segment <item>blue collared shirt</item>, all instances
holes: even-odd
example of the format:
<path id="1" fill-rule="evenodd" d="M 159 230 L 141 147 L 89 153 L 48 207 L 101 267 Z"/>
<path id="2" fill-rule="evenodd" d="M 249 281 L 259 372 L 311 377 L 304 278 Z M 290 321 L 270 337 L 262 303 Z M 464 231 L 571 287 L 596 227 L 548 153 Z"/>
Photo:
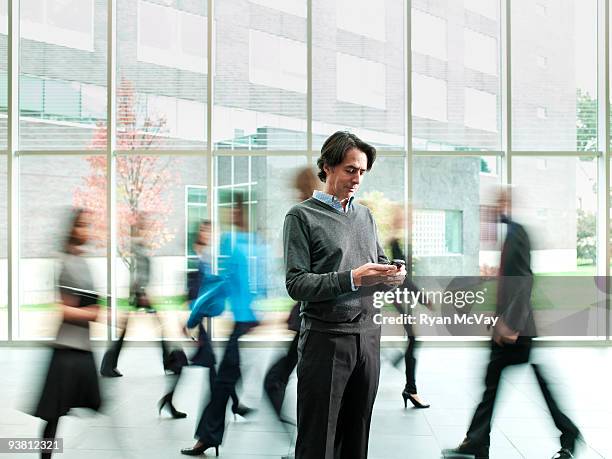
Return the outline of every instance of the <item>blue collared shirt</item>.
<path id="1" fill-rule="evenodd" d="M 342 207 L 342 202 L 335 196 L 331 195 L 319 190 L 315 190 L 313 193 L 313 198 L 318 200 L 328 205 L 337 211 L 341 213 L 347 213 L 353 206 L 354 196 L 351 196 L 348 200 L 346 207 Z M 350 271 L 351 289 L 354 291 L 358 290 L 358 287 L 355 287 L 353 279 L 353 270 Z"/>
<path id="2" fill-rule="evenodd" d="M 353 204 L 354 196 L 350 197 L 347 204 L 345 209 L 342 205 L 342 202 L 335 196 L 331 195 L 319 190 L 315 190 L 312 197 L 328 205 L 336 210 L 341 213 L 346 213 L 352 208 Z"/>

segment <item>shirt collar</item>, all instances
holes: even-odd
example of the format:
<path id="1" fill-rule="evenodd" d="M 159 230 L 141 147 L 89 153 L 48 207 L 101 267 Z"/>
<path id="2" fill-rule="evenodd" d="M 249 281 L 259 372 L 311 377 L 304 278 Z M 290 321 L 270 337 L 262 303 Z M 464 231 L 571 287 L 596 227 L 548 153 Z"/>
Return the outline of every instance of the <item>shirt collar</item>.
<path id="1" fill-rule="evenodd" d="M 319 190 L 315 190 L 313 193 L 313 198 L 318 200 L 330 206 L 336 210 L 340 212 L 345 213 L 349 211 L 353 206 L 354 196 L 349 197 L 346 209 L 342 206 L 342 202 L 335 196 L 331 195 Z"/>

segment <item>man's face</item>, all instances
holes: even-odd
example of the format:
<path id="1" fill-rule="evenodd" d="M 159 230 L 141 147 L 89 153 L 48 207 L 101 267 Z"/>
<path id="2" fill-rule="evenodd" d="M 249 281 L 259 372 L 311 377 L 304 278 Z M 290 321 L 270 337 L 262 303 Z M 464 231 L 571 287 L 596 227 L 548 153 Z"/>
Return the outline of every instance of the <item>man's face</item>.
<path id="1" fill-rule="evenodd" d="M 346 152 L 343 162 L 333 167 L 325 166 L 325 171 L 327 175 L 326 184 L 326 192 L 335 196 L 341 201 L 345 200 L 353 196 L 357 192 L 364 175 L 367 170 L 367 157 L 365 153 L 356 148 L 352 148 Z"/>

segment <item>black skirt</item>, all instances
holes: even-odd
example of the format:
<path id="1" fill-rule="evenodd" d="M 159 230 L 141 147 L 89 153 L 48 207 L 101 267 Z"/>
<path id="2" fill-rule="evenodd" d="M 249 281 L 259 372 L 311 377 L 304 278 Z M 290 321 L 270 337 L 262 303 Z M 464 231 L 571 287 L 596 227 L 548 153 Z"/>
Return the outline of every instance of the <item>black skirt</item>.
<path id="1" fill-rule="evenodd" d="M 45 420 L 52 420 L 64 415 L 72 408 L 88 408 L 98 411 L 101 405 L 100 392 L 95 363 L 92 352 L 72 349 L 56 348 L 53 352 L 48 371 L 39 402 L 34 414 L 35 416 Z"/>

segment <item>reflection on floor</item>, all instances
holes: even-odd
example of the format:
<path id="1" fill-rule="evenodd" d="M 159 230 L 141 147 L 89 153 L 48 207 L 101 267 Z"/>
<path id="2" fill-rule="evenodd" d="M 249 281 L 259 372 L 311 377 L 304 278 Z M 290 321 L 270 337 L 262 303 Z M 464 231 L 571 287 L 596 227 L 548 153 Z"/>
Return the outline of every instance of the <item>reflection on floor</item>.
<path id="1" fill-rule="evenodd" d="M 64 437 L 65 453 L 56 456 L 60 459 L 100 458 L 180 458 L 179 449 L 194 444 L 193 434 L 203 400 L 208 394 L 207 370 L 197 367 L 187 369 L 176 394 L 176 408 L 189 413 L 186 419 L 173 420 L 167 414 L 157 415 L 156 403 L 164 391 L 167 378 L 163 376 L 158 346 L 132 347 L 128 345 L 121 356 L 119 368 L 125 377 L 102 380 L 106 403 L 103 415 L 92 415 L 81 411 L 60 421 L 59 436 Z M 419 394 L 433 406 L 426 410 L 404 409 L 400 394 L 404 384 L 402 369 L 396 369 L 390 363 L 399 351 L 395 349 L 384 349 L 380 384 L 372 425 L 369 457 L 382 459 L 405 458 L 439 458 L 441 448 L 454 446 L 462 439 L 469 419 L 480 396 L 487 353 L 485 348 L 461 347 L 454 348 L 424 347 L 419 350 L 418 382 Z M 580 427 L 587 442 L 579 458 L 612 458 L 612 390 L 612 348 L 547 348 L 535 349 L 533 357 L 550 369 L 552 387 L 570 416 Z M 549 417 L 530 368 L 523 366 L 506 371 L 493 426 L 491 458 L 550 458 L 558 447 L 558 434 Z M 275 420 L 270 407 L 262 396 L 262 378 L 268 366 L 281 353 L 280 349 L 248 348 L 243 351 L 243 384 L 240 390 L 242 402 L 259 410 L 253 417 L 236 421 L 228 414 L 228 429 L 219 455 L 224 458 L 278 458 L 292 450 L 296 432 L 287 432 Z M 48 350 L 43 348 L 3 348 L 0 352 L 0 437 L 36 437 L 39 433 L 39 420 L 24 413 L 36 399 L 40 380 L 48 362 Z M 295 418 L 295 398 L 296 380 L 294 374 L 290 382 L 285 408 L 288 416 Z M 21 454 L 18 458 L 39 457 L 33 454 Z"/>

